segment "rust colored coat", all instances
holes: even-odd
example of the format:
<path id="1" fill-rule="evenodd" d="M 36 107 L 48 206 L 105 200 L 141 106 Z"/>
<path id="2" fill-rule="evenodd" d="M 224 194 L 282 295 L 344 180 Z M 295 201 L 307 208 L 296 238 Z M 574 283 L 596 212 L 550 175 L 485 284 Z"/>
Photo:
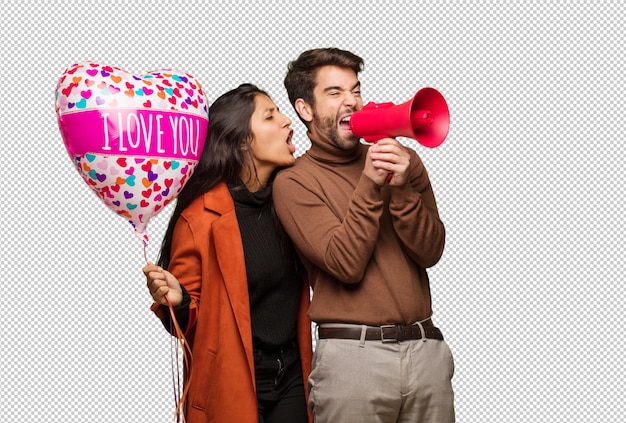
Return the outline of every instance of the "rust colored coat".
<path id="1" fill-rule="evenodd" d="M 169 269 L 185 287 L 191 296 L 189 325 L 185 336 L 192 349 L 192 364 L 190 384 L 184 412 L 187 423 L 254 422 L 258 419 L 249 299 L 243 247 L 233 201 L 226 184 L 222 183 L 195 200 L 181 215 L 175 228 Z M 311 324 L 306 314 L 309 302 L 309 284 L 303 281 L 300 309 L 298 316 L 298 335 L 305 389 L 308 398 L 307 379 L 311 369 L 312 346 L 311 341 Z M 166 317 L 156 303 L 152 308 L 162 319 Z M 311 412 L 308 421 L 312 421 Z"/>

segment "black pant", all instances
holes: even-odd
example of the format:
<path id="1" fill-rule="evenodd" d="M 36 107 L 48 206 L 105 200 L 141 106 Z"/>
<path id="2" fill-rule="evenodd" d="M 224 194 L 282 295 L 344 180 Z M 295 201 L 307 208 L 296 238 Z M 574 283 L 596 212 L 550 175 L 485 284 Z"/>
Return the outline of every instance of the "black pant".
<path id="1" fill-rule="evenodd" d="M 256 393 L 257 393 L 259 423 L 307 423 L 307 407 L 304 390 L 303 378 L 299 353 L 296 346 L 280 352 L 269 353 L 255 350 Z"/>

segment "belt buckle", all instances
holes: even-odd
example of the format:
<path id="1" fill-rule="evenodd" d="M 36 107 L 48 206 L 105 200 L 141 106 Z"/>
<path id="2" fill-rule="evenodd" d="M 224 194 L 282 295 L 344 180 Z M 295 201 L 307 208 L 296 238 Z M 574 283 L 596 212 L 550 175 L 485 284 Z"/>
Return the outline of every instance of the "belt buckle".
<path id="1" fill-rule="evenodd" d="M 382 325 L 381 327 L 380 325 L 381 335 L 381 339 L 382 343 L 394 343 L 399 342 L 398 335 L 400 335 L 400 330 L 397 325 Z M 397 329 L 397 331 L 395 337 L 391 338 L 386 338 L 385 335 L 385 329 L 393 329 L 393 328 Z"/>

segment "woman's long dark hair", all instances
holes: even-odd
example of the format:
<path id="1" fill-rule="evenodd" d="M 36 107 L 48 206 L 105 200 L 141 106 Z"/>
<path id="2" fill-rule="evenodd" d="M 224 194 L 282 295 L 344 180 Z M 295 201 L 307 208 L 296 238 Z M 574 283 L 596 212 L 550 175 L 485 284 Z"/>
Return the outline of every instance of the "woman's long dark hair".
<path id="1" fill-rule="evenodd" d="M 183 211 L 198 197 L 202 196 L 217 184 L 223 181 L 231 181 L 237 178 L 250 159 L 248 146 L 253 137 L 250 125 L 250 120 L 255 108 L 255 97 L 260 94 L 270 97 L 266 92 L 251 84 L 243 84 L 221 96 L 209 107 L 209 126 L 205 143 L 201 156 L 194 172 L 178 195 L 175 208 L 169 222 L 161 247 L 158 264 L 165 269 L 169 267 L 174 228 L 178 219 Z"/>

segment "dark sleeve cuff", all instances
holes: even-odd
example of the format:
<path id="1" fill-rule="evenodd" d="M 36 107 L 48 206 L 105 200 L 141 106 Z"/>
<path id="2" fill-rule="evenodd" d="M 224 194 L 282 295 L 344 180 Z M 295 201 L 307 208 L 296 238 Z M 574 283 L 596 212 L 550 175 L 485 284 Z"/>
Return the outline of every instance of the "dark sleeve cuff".
<path id="1" fill-rule="evenodd" d="M 186 332 L 189 320 L 189 314 L 191 299 L 190 295 L 183 285 L 180 285 L 181 287 L 183 297 L 181 303 L 177 306 L 173 307 L 176 320 L 182 332 Z M 165 305 L 159 305 L 159 310 L 155 312 L 160 318 L 166 330 L 170 333 L 174 335 L 176 334 L 169 310 L 169 306 Z"/>

